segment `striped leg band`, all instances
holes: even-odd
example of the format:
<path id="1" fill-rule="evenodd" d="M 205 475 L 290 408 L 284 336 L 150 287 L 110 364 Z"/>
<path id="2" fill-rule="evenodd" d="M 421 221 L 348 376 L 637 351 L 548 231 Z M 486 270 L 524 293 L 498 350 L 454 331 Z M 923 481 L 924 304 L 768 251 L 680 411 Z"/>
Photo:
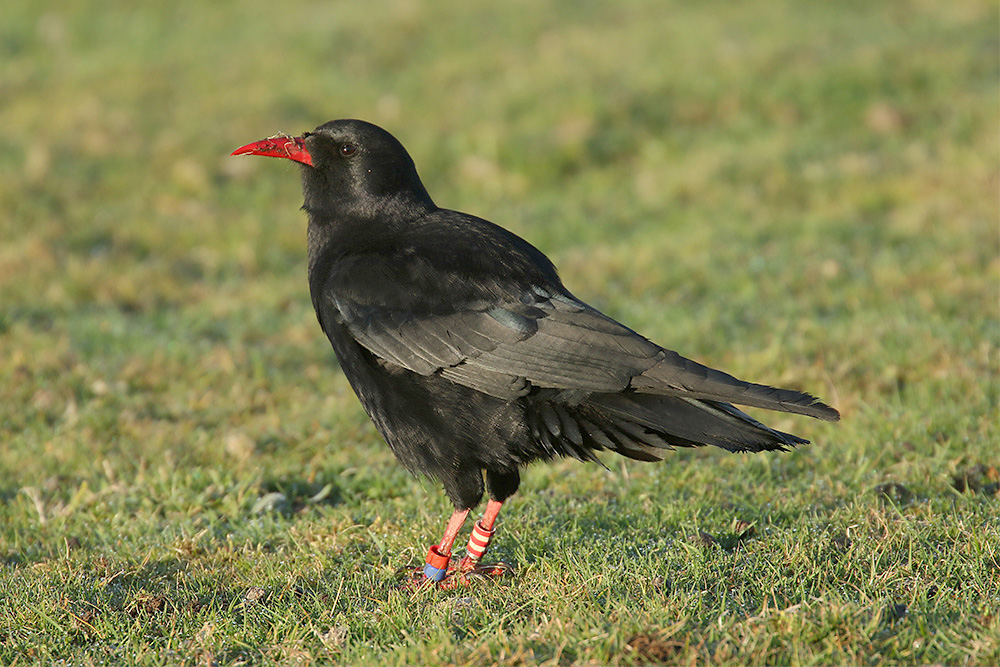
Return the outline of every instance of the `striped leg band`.
<path id="1" fill-rule="evenodd" d="M 474 562 L 478 561 L 485 553 L 495 532 L 495 529 L 486 530 L 482 526 L 481 521 L 477 521 L 474 526 L 466 550 L 468 559 Z"/>

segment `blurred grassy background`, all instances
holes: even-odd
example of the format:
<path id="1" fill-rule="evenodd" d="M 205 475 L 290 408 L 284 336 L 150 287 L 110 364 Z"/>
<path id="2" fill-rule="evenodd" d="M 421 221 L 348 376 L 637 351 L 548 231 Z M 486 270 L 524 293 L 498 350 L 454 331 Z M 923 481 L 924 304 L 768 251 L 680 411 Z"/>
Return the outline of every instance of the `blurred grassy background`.
<path id="1" fill-rule="evenodd" d="M 143 662 L 276 663 L 340 658 L 350 664 L 713 661 L 721 664 L 902 661 L 988 664 L 1000 660 L 997 586 L 1000 297 L 1000 36 L 995 2 L 670 3 L 510 2 L 496 8 L 454 1 L 126 3 L 7 1 L 0 29 L 0 487 L 0 656 L 6 664 L 58 658 Z M 395 567 L 418 562 L 450 509 L 439 490 L 402 473 L 356 403 L 312 315 L 305 279 L 305 225 L 295 166 L 227 157 L 234 147 L 281 131 L 297 133 L 339 116 L 382 124 L 407 146 L 437 204 L 487 217 L 526 237 L 553 258 L 572 291 L 660 343 L 748 379 L 814 391 L 845 412 L 837 427 L 779 415 L 768 421 L 818 443 L 789 455 L 751 458 L 706 451 L 678 452 L 656 467 L 607 461 L 616 474 L 568 462 L 530 470 L 497 538 L 500 553 L 523 563 L 522 576 L 507 588 L 425 597 L 417 605 L 393 589 Z M 750 543 L 725 538 L 737 516 L 758 527 Z M 692 547 L 687 535 L 715 534 Z"/>

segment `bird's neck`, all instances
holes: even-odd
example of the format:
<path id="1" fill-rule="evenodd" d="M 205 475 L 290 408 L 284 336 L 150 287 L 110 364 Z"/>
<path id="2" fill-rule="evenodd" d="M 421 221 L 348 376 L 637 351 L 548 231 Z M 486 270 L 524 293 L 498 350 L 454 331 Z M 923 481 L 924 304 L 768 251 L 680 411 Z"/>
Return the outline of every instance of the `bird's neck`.
<path id="1" fill-rule="evenodd" d="M 333 207 L 311 207 L 308 201 L 303 207 L 309 217 L 308 244 L 311 266 L 315 255 L 332 251 L 342 256 L 381 249 L 403 235 L 408 227 L 436 209 L 431 199 L 416 199 L 404 194 L 391 197 L 381 197 L 376 200 L 357 199 L 350 204 Z"/>
<path id="2" fill-rule="evenodd" d="M 360 207 L 354 209 L 318 210 L 304 206 L 309 218 L 307 242 L 308 246 L 308 271 L 311 290 L 321 289 L 332 267 L 343 258 L 370 253 L 392 253 L 406 234 L 407 228 L 416 224 L 419 219 L 436 210 L 429 198 L 424 202 L 384 202 L 375 215 L 371 214 L 371 209 Z"/>

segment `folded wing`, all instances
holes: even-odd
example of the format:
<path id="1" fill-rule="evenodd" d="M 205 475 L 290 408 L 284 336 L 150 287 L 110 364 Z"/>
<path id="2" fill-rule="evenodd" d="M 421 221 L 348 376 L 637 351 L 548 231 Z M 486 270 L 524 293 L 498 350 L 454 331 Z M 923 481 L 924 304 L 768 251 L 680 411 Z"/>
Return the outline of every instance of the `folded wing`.
<path id="1" fill-rule="evenodd" d="M 526 394 L 533 387 L 588 393 L 612 394 L 628 390 L 640 394 L 646 393 L 737 404 L 802 414 L 826 420 L 837 420 L 840 414 L 809 394 L 746 382 L 662 348 L 567 293 L 537 286 L 522 291 L 515 300 L 467 303 L 452 309 L 391 309 L 336 297 L 334 303 L 340 319 L 360 344 L 384 360 L 423 375 L 438 373 L 453 381 L 500 398 L 511 398 Z"/>

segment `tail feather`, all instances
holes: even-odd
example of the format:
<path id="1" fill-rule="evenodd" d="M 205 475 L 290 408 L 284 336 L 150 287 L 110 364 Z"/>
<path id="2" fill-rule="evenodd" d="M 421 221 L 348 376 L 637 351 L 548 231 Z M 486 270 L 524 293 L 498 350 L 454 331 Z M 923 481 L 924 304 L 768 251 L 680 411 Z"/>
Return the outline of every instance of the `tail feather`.
<path id="1" fill-rule="evenodd" d="M 538 456 L 548 459 L 557 456 L 568 456 L 582 460 L 597 461 L 594 451 L 609 450 L 630 458 L 645 461 L 662 460 L 664 451 L 679 447 L 716 446 L 733 452 L 783 450 L 809 442 L 805 439 L 770 428 L 728 403 L 669 395 L 627 392 L 614 394 L 592 394 L 577 405 L 547 401 L 537 404 L 530 421 Z"/>
<path id="2" fill-rule="evenodd" d="M 805 415 L 828 421 L 837 421 L 840 417 L 839 412 L 810 394 L 793 390 L 783 389 L 742 381 L 730 375 L 695 362 L 669 350 L 664 350 L 664 357 L 660 362 L 632 379 L 630 387 L 637 392 L 700 399 L 710 402 L 734 403 L 742 405 Z"/>
<path id="3" fill-rule="evenodd" d="M 802 438 L 770 428 L 731 405 L 722 402 L 665 395 L 629 393 L 625 394 L 594 394 L 585 403 L 617 421 L 628 422 L 650 431 L 671 445 L 683 444 L 682 446 L 714 445 L 732 451 L 753 451 L 782 450 L 809 442 Z M 650 438 L 644 438 L 651 445 Z"/>

